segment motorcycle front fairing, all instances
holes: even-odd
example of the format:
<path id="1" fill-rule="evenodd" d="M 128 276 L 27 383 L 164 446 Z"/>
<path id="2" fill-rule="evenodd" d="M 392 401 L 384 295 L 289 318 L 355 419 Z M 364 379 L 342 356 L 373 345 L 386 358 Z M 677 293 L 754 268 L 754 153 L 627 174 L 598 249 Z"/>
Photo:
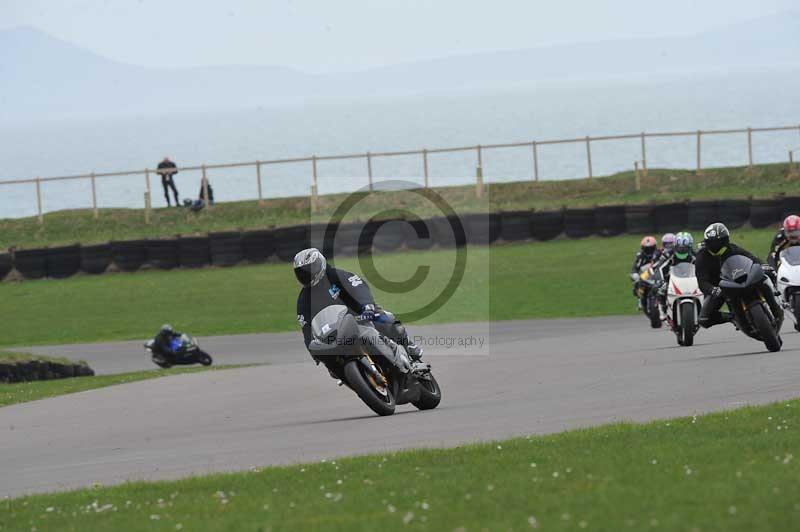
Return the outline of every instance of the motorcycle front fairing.
<path id="1" fill-rule="evenodd" d="M 722 265 L 720 276 L 720 287 L 725 291 L 735 293 L 755 288 L 759 285 L 763 284 L 767 279 L 762 267 L 747 257 L 742 255 L 735 255 L 728 258 Z"/>
<path id="2" fill-rule="evenodd" d="M 780 254 L 780 266 L 777 273 L 779 290 L 788 301 L 791 294 L 800 291 L 800 246 L 794 246 L 783 250 Z"/>

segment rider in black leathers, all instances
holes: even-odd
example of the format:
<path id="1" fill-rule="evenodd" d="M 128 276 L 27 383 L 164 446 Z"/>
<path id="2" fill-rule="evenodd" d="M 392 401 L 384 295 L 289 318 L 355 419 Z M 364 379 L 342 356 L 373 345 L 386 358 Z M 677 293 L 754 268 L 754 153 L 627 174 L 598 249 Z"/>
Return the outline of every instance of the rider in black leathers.
<path id="1" fill-rule="evenodd" d="M 698 252 L 695 265 L 698 284 L 700 289 L 706 297 L 699 316 L 699 324 L 705 328 L 732 321 L 733 317 L 732 313 L 723 313 L 719 310 L 725 302 L 719 284 L 722 264 L 731 256 L 740 255 L 747 257 L 756 263 L 763 264 L 762 260 L 746 250 L 730 242 L 730 234 L 727 228 L 721 223 L 713 223 L 705 230 L 703 245 Z M 782 315 L 782 310 L 775 300 L 773 290 L 766 290 L 767 301 L 774 313 Z M 774 270 L 768 265 L 764 265 L 764 270 L 774 283 Z"/>
<path id="2" fill-rule="evenodd" d="M 372 323 L 380 334 L 389 341 L 390 347 L 397 349 L 392 343 L 401 345 L 410 358 L 412 371 L 419 372 L 429 369 L 427 365 L 420 361 L 422 354 L 421 348 L 410 341 L 404 326 L 393 314 L 377 306 L 366 282 L 358 275 L 329 265 L 320 251 L 315 248 L 309 248 L 298 253 L 294 260 L 294 269 L 297 279 L 303 286 L 297 300 L 297 319 L 302 329 L 307 348 L 313 339 L 310 322 L 321 310 L 331 305 L 340 304 L 345 305 L 356 314 L 368 319 L 378 318 Z M 336 368 L 323 360 L 334 378 L 341 378 L 335 373 Z"/>

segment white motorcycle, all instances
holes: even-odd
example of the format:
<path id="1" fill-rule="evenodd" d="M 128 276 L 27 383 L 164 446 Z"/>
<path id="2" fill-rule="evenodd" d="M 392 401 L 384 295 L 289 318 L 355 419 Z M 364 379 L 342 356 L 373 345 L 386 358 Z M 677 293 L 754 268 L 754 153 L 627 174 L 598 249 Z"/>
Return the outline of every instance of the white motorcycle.
<path id="1" fill-rule="evenodd" d="M 777 272 L 777 283 L 778 289 L 784 301 L 784 305 L 792 316 L 795 322 L 794 329 L 800 331 L 800 301 L 800 246 L 794 246 L 783 250 L 780 254 L 780 265 Z"/>
<path id="2" fill-rule="evenodd" d="M 680 263 L 671 267 L 666 297 L 667 302 L 666 315 L 666 321 L 677 337 L 678 344 L 682 346 L 692 346 L 695 334 L 699 329 L 698 317 L 703 303 L 703 295 L 699 288 L 694 265 L 690 263 Z"/>

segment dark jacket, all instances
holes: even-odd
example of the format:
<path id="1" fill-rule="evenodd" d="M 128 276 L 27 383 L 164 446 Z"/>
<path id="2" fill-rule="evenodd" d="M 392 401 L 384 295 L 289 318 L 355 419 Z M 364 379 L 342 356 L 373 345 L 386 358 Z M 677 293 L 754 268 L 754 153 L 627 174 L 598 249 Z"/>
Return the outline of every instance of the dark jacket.
<path id="1" fill-rule="evenodd" d="M 306 346 L 314 339 L 311 330 L 311 322 L 316 315 L 325 308 L 332 305 L 345 305 L 356 314 L 360 314 L 365 306 L 369 304 L 374 305 L 375 301 L 367 284 L 356 274 L 327 265 L 326 274 L 316 286 L 303 287 L 297 299 L 297 319 L 302 329 Z"/>
<path id="2" fill-rule="evenodd" d="M 719 285 L 721 267 L 725 260 L 731 256 L 740 255 L 746 256 L 758 264 L 762 264 L 764 262 L 759 258 L 735 244 L 729 243 L 723 253 L 718 256 L 713 255 L 707 249 L 702 248 L 697 252 L 695 266 L 696 264 L 696 274 L 700 290 L 706 295 L 710 294 L 713 288 Z"/>
<path id="3" fill-rule="evenodd" d="M 157 173 L 161 174 L 164 177 L 171 177 L 175 175 L 178 171 L 177 170 L 167 171 L 170 169 L 176 169 L 175 163 L 171 161 L 163 161 L 158 164 L 157 169 Z"/>
<path id="4" fill-rule="evenodd" d="M 787 248 L 792 246 L 794 244 L 791 244 L 786 236 L 785 232 L 782 228 L 775 236 L 772 241 L 767 259 L 769 265 L 776 269 L 777 269 L 780 258 L 780 253 Z"/>
<path id="5" fill-rule="evenodd" d="M 652 255 L 646 255 L 640 250 L 635 254 L 631 270 L 631 273 L 640 273 L 641 268 L 647 264 L 653 262 L 653 263 L 657 262 L 660 256 L 660 251 L 656 250 Z"/>

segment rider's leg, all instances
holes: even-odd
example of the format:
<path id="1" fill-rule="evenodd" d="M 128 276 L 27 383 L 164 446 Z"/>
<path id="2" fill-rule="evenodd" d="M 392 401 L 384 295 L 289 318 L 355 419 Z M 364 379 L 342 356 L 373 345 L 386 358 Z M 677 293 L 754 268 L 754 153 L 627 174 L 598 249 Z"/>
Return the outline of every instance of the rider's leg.
<path id="1" fill-rule="evenodd" d="M 382 321 L 375 322 L 375 326 L 382 335 L 391 339 L 403 347 L 414 362 L 419 361 L 423 353 L 421 347 L 410 341 L 406 328 L 391 312 L 381 309 L 384 316 Z"/>
<path id="2" fill-rule="evenodd" d="M 710 295 L 706 298 L 702 306 L 698 321 L 701 327 L 705 328 L 709 328 L 715 325 L 726 323 L 732 321 L 732 316 L 723 314 L 720 310 L 724 303 L 724 299 L 721 295 L 717 296 Z"/>

